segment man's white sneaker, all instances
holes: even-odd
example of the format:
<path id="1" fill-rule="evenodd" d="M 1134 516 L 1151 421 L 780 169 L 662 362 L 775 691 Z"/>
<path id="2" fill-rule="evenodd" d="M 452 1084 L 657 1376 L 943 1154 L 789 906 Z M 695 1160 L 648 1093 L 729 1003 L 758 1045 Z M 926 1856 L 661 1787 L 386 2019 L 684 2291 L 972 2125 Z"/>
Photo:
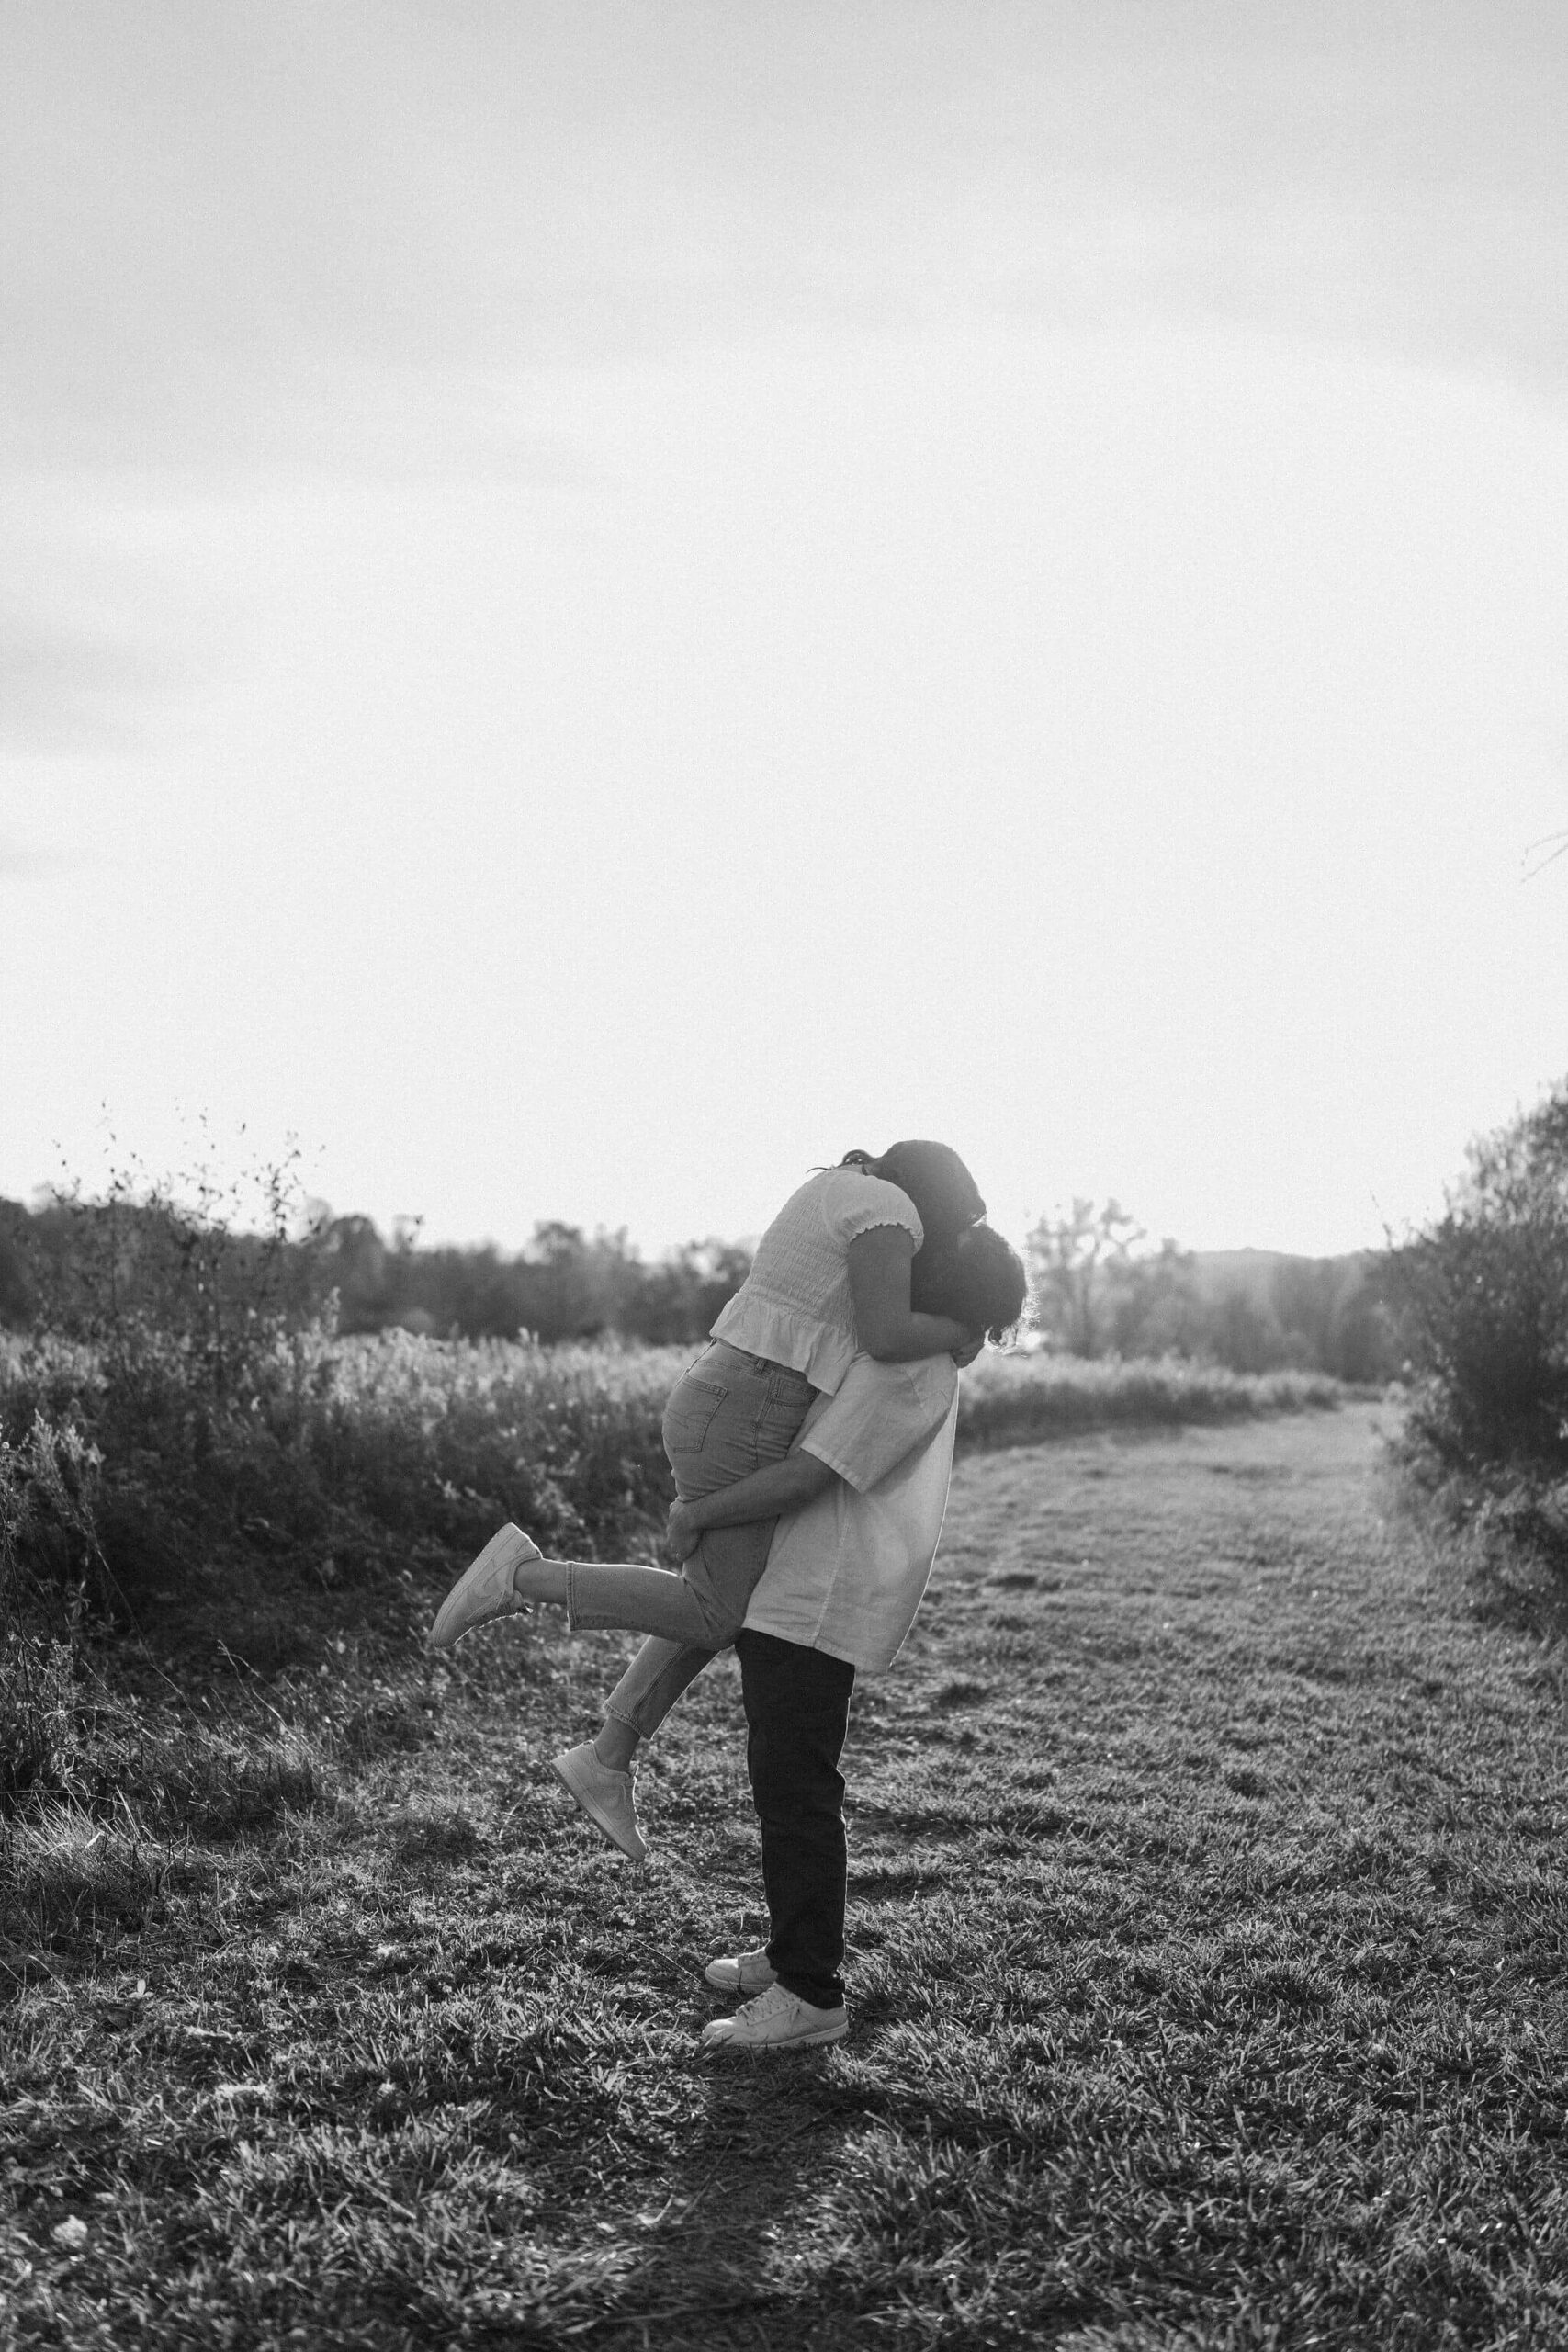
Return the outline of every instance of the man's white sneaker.
<path id="1" fill-rule="evenodd" d="M 513 1523 L 508 1522 L 487 1544 L 447 1594 L 431 1631 L 430 1641 L 436 1649 L 449 1649 L 468 1631 L 500 1617 L 525 1611 L 530 1604 L 517 1598 L 513 1585 L 515 1569 L 523 1562 L 542 1556 L 537 1546 Z"/>
<path id="2" fill-rule="evenodd" d="M 552 1767 L 572 1797 L 612 1843 L 631 1859 L 639 1862 L 646 1858 L 647 1849 L 637 1821 L 631 1772 L 606 1767 L 599 1758 L 592 1743 L 585 1743 L 554 1758 Z"/>
<path id="3" fill-rule="evenodd" d="M 703 2031 L 701 2046 L 708 2051 L 772 2051 L 835 2042 L 847 2033 L 847 2014 L 843 2006 L 826 2009 L 808 2004 L 776 1983 L 742 2007 L 730 2018 L 713 2021 Z"/>
<path id="4" fill-rule="evenodd" d="M 722 1992 L 754 1995 L 772 1985 L 776 1980 L 765 1947 L 736 1955 L 716 1957 L 707 1963 L 704 1972 L 706 1982 Z"/>

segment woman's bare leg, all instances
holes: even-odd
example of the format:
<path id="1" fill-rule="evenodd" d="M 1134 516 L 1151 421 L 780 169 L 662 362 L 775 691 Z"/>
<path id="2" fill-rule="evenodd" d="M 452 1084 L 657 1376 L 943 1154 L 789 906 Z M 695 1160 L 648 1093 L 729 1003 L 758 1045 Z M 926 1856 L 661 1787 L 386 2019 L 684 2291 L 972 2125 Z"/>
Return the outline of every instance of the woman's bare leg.
<path id="1" fill-rule="evenodd" d="M 606 1701 L 604 1723 L 592 1744 L 600 1763 L 613 1770 L 626 1770 L 640 1741 L 657 1729 L 681 1695 L 733 1633 L 723 1627 L 719 1642 L 709 1638 L 710 1616 L 682 1577 L 635 1563 L 606 1564 L 539 1558 L 521 1562 L 513 1576 L 517 1599 L 567 1607 L 572 1629 L 614 1627 L 645 1632 L 649 1636 Z"/>
<path id="2" fill-rule="evenodd" d="M 522 1562 L 513 1574 L 513 1589 L 518 1600 L 566 1606 L 571 1630 L 625 1629 L 660 1635 L 670 1641 L 705 1644 L 710 1651 L 729 1642 L 739 1626 L 716 1625 L 696 1590 L 680 1575 L 641 1564 L 564 1561 L 540 1557 Z"/>
<path id="3" fill-rule="evenodd" d="M 788 1453 L 815 1393 L 804 1376 L 716 1343 L 709 1346 L 678 1383 L 664 1410 L 663 1443 L 682 1498 L 691 1500 L 727 1486 Z M 696 1588 L 702 1603 L 703 1630 L 683 1636 L 669 1625 L 648 1625 L 650 1635 L 605 1702 L 605 1722 L 592 1747 L 601 1761 L 618 1770 L 627 1770 L 639 1741 L 653 1735 L 682 1693 L 719 1649 L 732 1642 L 763 1567 L 774 1521 L 710 1532 L 683 1567 L 681 1582 Z"/>
<path id="4" fill-rule="evenodd" d="M 705 1646 L 649 1636 L 604 1703 L 604 1720 L 592 1744 L 599 1761 L 613 1770 L 627 1770 L 640 1741 L 654 1733 L 691 1682 L 710 1662 L 716 1651 Z"/>

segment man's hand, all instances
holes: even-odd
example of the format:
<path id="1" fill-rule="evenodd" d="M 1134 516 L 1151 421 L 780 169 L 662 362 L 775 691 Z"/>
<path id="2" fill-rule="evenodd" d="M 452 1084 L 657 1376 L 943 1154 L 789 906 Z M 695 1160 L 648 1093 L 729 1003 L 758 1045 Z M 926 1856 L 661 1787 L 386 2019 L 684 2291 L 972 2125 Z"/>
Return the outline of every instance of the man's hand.
<path id="1" fill-rule="evenodd" d="M 701 1539 L 701 1531 L 694 1526 L 688 1505 L 678 1498 L 670 1507 L 667 1522 L 666 1548 L 677 1561 L 683 1561 L 694 1552 Z"/>
<path id="2" fill-rule="evenodd" d="M 965 1368 L 975 1362 L 985 1347 L 985 1335 L 982 1333 L 962 1351 L 953 1351 L 951 1358 L 959 1369 Z"/>

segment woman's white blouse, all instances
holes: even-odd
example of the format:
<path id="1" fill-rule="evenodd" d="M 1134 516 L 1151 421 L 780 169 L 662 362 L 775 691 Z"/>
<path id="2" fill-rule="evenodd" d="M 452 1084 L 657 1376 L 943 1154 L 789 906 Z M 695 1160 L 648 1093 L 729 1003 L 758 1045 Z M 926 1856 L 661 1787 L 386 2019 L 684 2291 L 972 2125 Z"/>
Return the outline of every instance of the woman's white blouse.
<path id="1" fill-rule="evenodd" d="M 712 1326 L 710 1335 L 749 1353 L 802 1371 L 814 1387 L 827 1394 L 836 1393 L 857 1351 L 848 1269 L 849 1242 L 879 1225 L 897 1225 L 910 1234 L 917 1251 L 925 1238 L 918 1211 L 901 1188 L 853 1166 L 830 1169 L 814 1175 L 793 1194 L 761 1237 L 749 1277 Z"/>

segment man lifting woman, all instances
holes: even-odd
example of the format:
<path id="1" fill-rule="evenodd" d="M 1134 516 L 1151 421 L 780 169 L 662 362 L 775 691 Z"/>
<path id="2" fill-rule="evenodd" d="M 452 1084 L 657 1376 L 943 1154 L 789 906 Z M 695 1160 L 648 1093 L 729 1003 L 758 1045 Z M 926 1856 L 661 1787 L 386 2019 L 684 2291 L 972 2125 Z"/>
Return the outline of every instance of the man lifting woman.
<path id="1" fill-rule="evenodd" d="M 625 1853 L 642 1858 L 630 1769 L 636 1749 L 715 1653 L 733 1641 L 741 1668 L 750 1780 L 759 1815 L 771 1933 L 765 1949 L 710 1962 L 709 1982 L 750 1997 L 703 2036 L 712 2048 L 769 2050 L 837 2041 L 847 2029 L 841 1968 L 846 1872 L 840 1758 L 855 1673 L 890 1666 L 914 1618 L 940 1539 L 957 1414 L 958 1366 L 1017 1325 L 1026 1284 L 1019 1257 L 983 1220 L 984 1204 L 958 1156 L 938 1144 L 903 1143 L 877 1158 L 857 1152 L 802 1185 L 763 1236 L 748 1282 L 717 1318 L 709 1346 L 675 1388 L 663 1430 L 678 1488 L 668 1532 L 680 1575 L 639 1565 L 547 1561 L 520 1529 L 503 1528 L 448 1594 L 431 1637 L 444 1648 L 480 1623 L 542 1601 L 566 1605 L 571 1627 L 627 1626 L 650 1635 L 609 1699 L 599 1737 L 556 1758 L 556 1770 L 583 1809 Z"/>

